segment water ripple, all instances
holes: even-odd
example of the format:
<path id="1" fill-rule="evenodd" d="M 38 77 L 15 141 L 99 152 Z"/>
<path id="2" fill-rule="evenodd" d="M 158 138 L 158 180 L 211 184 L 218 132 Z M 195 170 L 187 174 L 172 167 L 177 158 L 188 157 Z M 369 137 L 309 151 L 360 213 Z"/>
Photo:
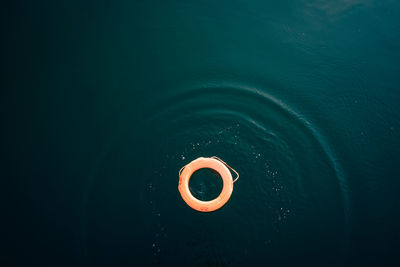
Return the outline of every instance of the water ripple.
<path id="1" fill-rule="evenodd" d="M 331 208 L 341 206 L 343 223 L 347 228 L 349 210 L 348 189 L 347 182 L 339 161 L 316 125 L 305 116 L 273 95 L 266 93 L 269 88 L 259 88 L 241 84 L 222 81 L 216 81 L 209 83 L 200 83 L 172 90 L 165 90 L 163 95 L 159 95 L 157 101 L 152 100 L 154 105 L 146 115 L 152 126 L 165 133 L 168 143 L 189 143 L 188 148 L 183 148 L 182 155 L 191 159 L 201 151 L 208 155 L 207 150 L 191 144 L 199 140 L 205 144 L 213 142 L 231 144 L 230 151 L 240 156 L 243 168 L 255 159 L 254 151 L 259 151 L 259 158 L 263 157 L 275 161 L 278 170 L 290 167 L 292 171 L 286 170 L 288 174 L 296 183 L 296 192 L 292 192 L 293 196 L 300 194 L 302 200 L 313 197 L 313 201 L 318 202 L 322 199 L 331 202 L 333 198 L 338 203 L 331 204 Z M 267 185 L 261 181 L 266 177 L 259 172 L 257 178 L 257 182 L 260 187 Z M 241 130 L 240 138 L 233 128 Z M 289 184 L 288 177 L 282 177 Z M 332 197 L 331 201 L 327 200 L 328 195 Z M 174 133 L 169 136 L 169 130 Z"/>
<path id="2" fill-rule="evenodd" d="M 272 247 L 280 252 L 288 249 L 286 243 L 298 244 L 302 248 L 297 252 L 299 256 L 307 250 L 328 244 L 323 240 L 329 239 L 337 251 L 338 258 L 344 258 L 345 247 L 348 242 L 349 215 L 349 206 L 347 182 L 339 160 L 323 136 L 322 132 L 312 121 L 276 96 L 268 93 L 268 88 L 263 88 L 224 81 L 215 81 L 207 83 L 202 82 L 176 87 L 171 91 L 167 88 L 158 94 L 152 95 L 137 108 L 142 111 L 140 130 L 141 136 L 136 138 L 148 142 L 149 150 L 144 152 L 142 161 L 135 164 L 148 166 L 150 162 L 157 162 L 150 173 L 145 174 L 140 182 L 146 189 L 131 187 L 143 201 L 148 199 L 152 216 L 143 211 L 141 216 L 149 216 L 148 220 L 157 222 L 153 243 L 155 251 L 154 257 L 158 257 L 161 250 L 174 249 L 168 246 L 168 236 L 182 236 L 182 232 L 191 232 L 191 226 L 176 225 L 172 218 L 181 216 L 181 212 L 190 211 L 176 193 L 176 173 L 181 166 L 198 157 L 216 155 L 224 159 L 240 172 L 241 178 L 237 185 L 229 202 L 217 216 L 224 216 L 224 220 L 236 221 L 231 231 L 239 226 L 241 230 L 234 236 L 239 240 L 249 240 L 247 246 L 254 249 L 254 254 L 261 247 Z M 187 250 L 187 244 L 203 245 L 191 240 L 197 236 L 192 234 L 181 240 L 181 250 Z M 196 217 L 198 227 L 207 227 L 209 221 L 202 217 Z M 208 231 L 226 239 L 218 229 L 209 225 Z M 164 200 L 177 196 L 167 204 Z M 145 137 L 151 133 L 152 141 Z M 97 223 L 102 220 L 93 215 Z M 208 249 L 200 247 L 196 252 Z M 223 248 L 215 247 L 216 253 Z M 167 212 L 169 217 L 163 217 Z M 106 187 L 107 183 L 99 187 Z M 308 246 L 300 243 L 305 242 Z"/>

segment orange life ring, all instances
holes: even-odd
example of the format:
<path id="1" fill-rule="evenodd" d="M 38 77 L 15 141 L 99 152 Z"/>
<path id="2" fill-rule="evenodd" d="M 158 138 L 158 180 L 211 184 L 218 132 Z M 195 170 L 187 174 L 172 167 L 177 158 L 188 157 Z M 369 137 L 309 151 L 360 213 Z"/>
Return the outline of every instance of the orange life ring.
<path id="1" fill-rule="evenodd" d="M 223 161 L 217 157 L 208 158 L 201 157 L 194 160 L 180 169 L 179 174 L 179 182 L 178 189 L 184 201 L 192 208 L 198 211 L 205 212 L 209 212 L 214 211 L 222 207 L 229 199 L 232 193 L 233 189 L 233 183 L 239 178 L 239 174 L 233 169 Z M 211 168 L 219 173 L 223 181 L 223 187 L 221 192 L 219 196 L 213 200 L 207 201 L 202 201 L 195 198 L 191 193 L 189 187 L 189 181 L 193 173 L 202 168 Z M 229 171 L 228 167 L 237 174 L 237 178 L 234 181 L 232 178 L 231 172 Z"/>

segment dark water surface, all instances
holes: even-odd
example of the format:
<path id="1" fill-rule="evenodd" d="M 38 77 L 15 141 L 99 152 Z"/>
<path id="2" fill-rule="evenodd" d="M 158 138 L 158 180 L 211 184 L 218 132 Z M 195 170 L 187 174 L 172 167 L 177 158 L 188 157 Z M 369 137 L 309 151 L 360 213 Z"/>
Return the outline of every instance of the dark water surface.
<path id="1" fill-rule="evenodd" d="M 1 181 L 6 185 L 2 209 L 4 266 L 362 266 L 398 265 L 400 209 L 400 87 L 400 3 L 396 1 L 357 0 L 281 1 L 122 1 L 73 3 L 69 1 L 36 1 L 7 5 L 2 9 L 4 81 L 0 98 L 2 125 Z M 179 168 L 198 157 L 218 155 L 241 174 L 228 204 L 214 213 L 199 213 L 188 207 L 181 198 L 177 189 Z M 223 183 L 206 170 L 196 173 L 190 190 L 200 199 L 211 199 L 218 195 Z"/>

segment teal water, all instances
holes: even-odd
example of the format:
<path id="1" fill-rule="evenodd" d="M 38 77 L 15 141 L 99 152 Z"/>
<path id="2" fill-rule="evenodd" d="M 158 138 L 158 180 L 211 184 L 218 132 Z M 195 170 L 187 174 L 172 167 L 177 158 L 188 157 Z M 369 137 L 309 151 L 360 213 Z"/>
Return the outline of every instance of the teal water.
<path id="1" fill-rule="evenodd" d="M 4 185 L 2 247 L 4 266 L 377 266 L 398 266 L 400 207 L 399 189 L 400 115 L 399 69 L 400 51 L 400 4 L 396 1 L 353 0 L 285 1 L 137 1 L 73 3 L 69 1 L 47 1 L 8 4 L 2 9 L 4 78 L 0 98 L 2 125 L 1 181 Z M 229 202 L 221 209 L 212 213 L 199 213 L 186 206 L 177 189 L 179 168 L 198 157 L 214 155 L 222 158 L 241 174 Z M 211 173 L 204 171 L 197 173 L 191 186 L 193 193 L 202 200 L 217 196 L 222 184 Z"/>

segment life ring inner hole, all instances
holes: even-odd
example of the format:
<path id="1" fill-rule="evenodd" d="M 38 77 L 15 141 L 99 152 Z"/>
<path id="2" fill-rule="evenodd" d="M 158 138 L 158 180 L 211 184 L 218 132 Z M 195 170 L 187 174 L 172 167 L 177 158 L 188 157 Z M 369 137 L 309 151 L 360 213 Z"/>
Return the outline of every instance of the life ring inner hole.
<path id="1" fill-rule="evenodd" d="M 223 182 L 222 178 L 218 172 L 210 168 L 203 168 L 194 172 L 191 177 L 189 181 L 189 188 L 191 193 L 196 199 L 204 201 L 209 201 L 214 199 L 218 197 L 222 190 L 223 186 Z"/>

